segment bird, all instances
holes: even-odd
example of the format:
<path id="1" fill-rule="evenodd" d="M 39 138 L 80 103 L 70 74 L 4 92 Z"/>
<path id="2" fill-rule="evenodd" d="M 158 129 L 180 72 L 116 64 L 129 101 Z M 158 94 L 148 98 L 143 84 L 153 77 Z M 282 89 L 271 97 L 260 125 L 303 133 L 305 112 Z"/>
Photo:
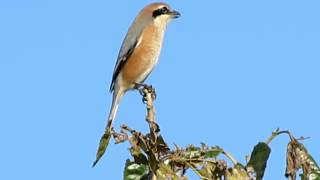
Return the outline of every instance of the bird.
<path id="1" fill-rule="evenodd" d="M 110 87 L 110 92 L 113 93 L 112 102 L 104 133 L 100 140 L 98 151 L 96 156 L 96 160 L 93 164 L 94 167 L 104 153 L 111 137 L 112 125 L 115 118 L 121 100 L 125 93 L 129 90 L 135 89 L 136 85 L 144 82 L 157 64 L 162 46 L 165 33 L 168 24 L 174 19 L 180 17 L 180 13 L 177 11 L 172 9 L 168 4 L 161 2 L 155 2 L 157 3 L 152 3 L 144 7 L 138 14 L 131 25 L 125 37 L 119 52 L 113 73 L 112 80 Z"/>

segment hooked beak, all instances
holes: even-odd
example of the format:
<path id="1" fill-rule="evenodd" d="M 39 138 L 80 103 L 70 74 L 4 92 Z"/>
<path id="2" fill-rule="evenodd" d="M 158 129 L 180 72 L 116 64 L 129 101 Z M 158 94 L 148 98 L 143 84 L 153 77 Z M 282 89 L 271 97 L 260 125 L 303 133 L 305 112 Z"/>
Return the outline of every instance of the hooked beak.
<path id="1" fill-rule="evenodd" d="M 177 11 L 173 10 L 169 12 L 169 15 L 174 19 L 178 18 L 182 15 Z"/>

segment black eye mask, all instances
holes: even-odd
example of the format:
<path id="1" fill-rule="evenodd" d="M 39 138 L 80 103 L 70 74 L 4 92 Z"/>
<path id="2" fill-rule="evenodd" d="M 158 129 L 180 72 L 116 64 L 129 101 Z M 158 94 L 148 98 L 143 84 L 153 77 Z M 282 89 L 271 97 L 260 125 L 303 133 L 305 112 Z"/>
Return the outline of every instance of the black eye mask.
<path id="1" fill-rule="evenodd" d="M 169 11 L 167 7 L 163 7 L 163 8 L 158 9 L 154 11 L 152 16 L 155 18 L 161 15 L 166 14 L 169 12 Z"/>

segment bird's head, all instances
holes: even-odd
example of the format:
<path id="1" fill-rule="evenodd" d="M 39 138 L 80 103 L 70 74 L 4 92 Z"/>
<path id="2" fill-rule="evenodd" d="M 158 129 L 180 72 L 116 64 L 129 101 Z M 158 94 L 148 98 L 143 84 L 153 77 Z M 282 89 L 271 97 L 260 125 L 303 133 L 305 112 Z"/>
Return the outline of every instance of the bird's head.
<path id="1" fill-rule="evenodd" d="M 179 12 L 172 9 L 168 4 L 164 3 L 153 3 L 148 5 L 139 12 L 138 18 L 142 20 L 160 25 L 166 25 L 173 19 L 180 17 L 180 13 Z"/>

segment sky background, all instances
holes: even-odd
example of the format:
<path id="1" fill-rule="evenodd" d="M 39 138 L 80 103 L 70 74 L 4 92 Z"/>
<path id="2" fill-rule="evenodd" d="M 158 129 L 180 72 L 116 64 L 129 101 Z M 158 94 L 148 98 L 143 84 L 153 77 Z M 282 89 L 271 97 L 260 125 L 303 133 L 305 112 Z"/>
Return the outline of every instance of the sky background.
<path id="1" fill-rule="evenodd" d="M 159 64 L 146 82 L 156 87 L 158 97 L 156 101 L 157 119 L 165 139 L 172 148 L 175 143 L 181 146 L 192 144 L 198 145 L 202 142 L 212 145 L 218 145 L 234 155 L 238 161 L 245 163 L 245 155 L 249 155 L 257 142 L 266 140 L 276 128 L 290 131 L 297 137 L 304 136 L 312 138 L 303 142 L 315 159 L 320 163 L 320 135 L 319 131 L 320 107 L 320 48 L 320 1 L 315 0 L 305 1 L 280 0 L 258 1 L 253 0 L 233 1 L 177 1 L 166 1 L 175 9 L 181 12 L 182 16 L 171 23 L 168 28 Z M 71 179 L 84 180 L 121 179 L 125 160 L 129 157 L 128 144 L 115 145 L 111 143 L 105 155 L 95 168 L 91 168 L 99 140 L 104 128 L 111 101 L 111 95 L 108 91 L 113 70 L 120 46 L 129 26 L 136 15 L 145 5 L 151 2 L 146 0 L 135 1 L 75 0 L 0 0 L 0 180 L 21 179 L 43 180 Z M 126 94 L 122 102 L 114 125 L 118 128 L 122 124 L 126 124 L 133 128 L 146 132 L 148 127 L 144 120 L 145 108 L 138 93 L 133 91 Z M 271 143 L 272 150 L 265 177 L 267 180 L 284 179 L 286 146 L 289 141 L 287 136 L 280 136 Z M 197 179 L 193 174 L 190 179 Z"/>

